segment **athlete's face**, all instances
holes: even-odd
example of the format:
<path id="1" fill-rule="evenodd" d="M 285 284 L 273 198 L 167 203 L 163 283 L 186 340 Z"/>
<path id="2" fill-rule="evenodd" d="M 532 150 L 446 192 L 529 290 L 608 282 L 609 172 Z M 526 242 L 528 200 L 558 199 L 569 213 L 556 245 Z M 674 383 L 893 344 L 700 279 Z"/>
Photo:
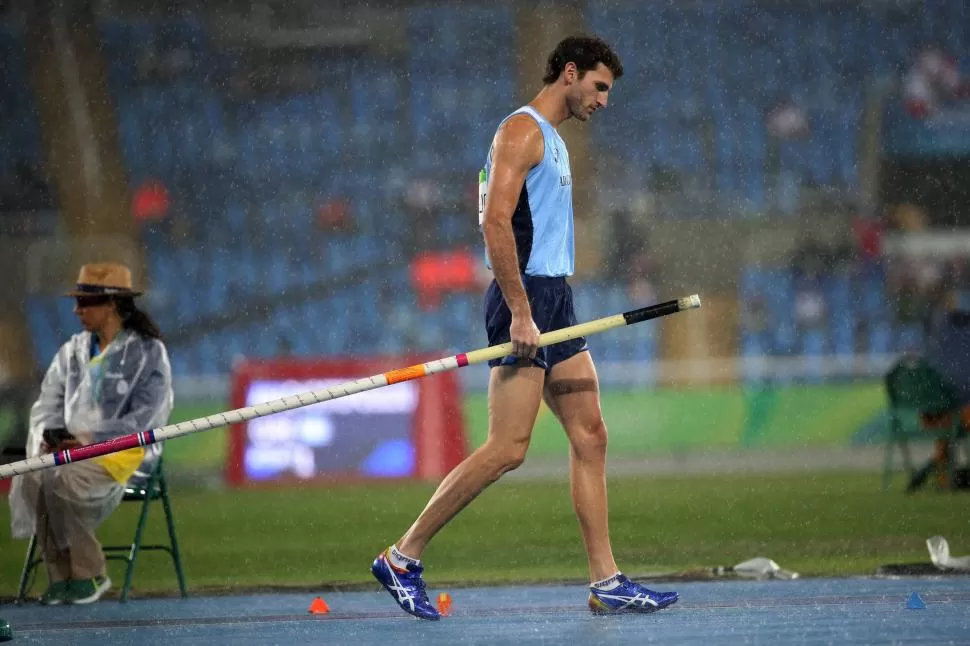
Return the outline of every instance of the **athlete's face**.
<path id="1" fill-rule="evenodd" d="M 564 71 L 570 90 L 567 94 L 567 103 L 571 116 L 583 121 L 588 120 L 593 112 L 605 107 L 608 102 L 608 95 L 614 81 L 613 73 L 604 65 L 600 63 L 592 70 L 588 71 L 580 77 L 580 73 L 573 63 L 568 63 Z"/>

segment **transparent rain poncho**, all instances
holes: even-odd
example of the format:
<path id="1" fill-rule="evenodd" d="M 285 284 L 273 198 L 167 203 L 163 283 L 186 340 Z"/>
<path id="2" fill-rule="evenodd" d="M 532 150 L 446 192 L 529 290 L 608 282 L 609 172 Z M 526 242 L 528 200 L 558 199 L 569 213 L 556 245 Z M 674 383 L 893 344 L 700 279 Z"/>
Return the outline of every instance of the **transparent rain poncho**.
<path id="1" fill-rule="evenodd" d="M 92 357 L 93 333 L 83 332 L 75 335 L 61 347 L 48 369 L 42 384 L 40 395 L 32 408 L 26 450 L 29 458 L 41 453 L 43 430 L 64 427 L 84 445 L 162 426 L 167 422 L 174 400 L 170 365 L 166 348 L 161 342 L 123 329 L 98 357 Z M 129 478 L 137 472 L 148 473 L 162 452 L 159 444 L 146 448 L 137 448 L 93 459 L 104 467 L 118 484 L 119 493 Z M 11 510 L 11 530 L 14 538 L 28 538 L 34 533 L 37 487 L 24 486 L 23 479 L 43 472 L 14 477 L 9 499 Z M 90 509 L 87 514 L 94 524 L 109 513 L 111 509 Z M 76 493 L 83 500 L 83 492 Z"/>

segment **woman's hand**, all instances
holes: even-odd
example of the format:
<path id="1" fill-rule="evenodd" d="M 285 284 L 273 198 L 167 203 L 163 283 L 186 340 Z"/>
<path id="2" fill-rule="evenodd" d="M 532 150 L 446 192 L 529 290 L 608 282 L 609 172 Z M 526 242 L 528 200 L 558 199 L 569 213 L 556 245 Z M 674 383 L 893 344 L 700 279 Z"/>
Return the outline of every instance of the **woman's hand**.
<path id="1" fill-rule="evenodd" d="M 47 443 L 42 441 L 40 445 L 40 453 L 45 454 L 76 448 L 84 445 L 79 440 L 71 438 L 61 441 L 57 446 L 52 449 Z"/>
<path id="2" fill-rule="evenodd" d="M 66 439 L 59 443 L 56 449 L 57 451 L 61 451 L 76 448 L 84 445 L 79 440 L 75 439 Z"/>

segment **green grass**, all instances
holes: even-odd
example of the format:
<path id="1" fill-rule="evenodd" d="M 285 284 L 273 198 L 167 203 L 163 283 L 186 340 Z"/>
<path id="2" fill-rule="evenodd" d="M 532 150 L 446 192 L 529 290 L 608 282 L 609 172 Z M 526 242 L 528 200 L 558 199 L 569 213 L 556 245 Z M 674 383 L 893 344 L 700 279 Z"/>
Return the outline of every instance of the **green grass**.
<path id="1" fill-rule="evenodd" d="M 630 574 L 673 572 L 734 563 L 755 556 L 767 556 L 805 575 L 871 575 L 880 564 L 928 560 L 924 539 L 936 533 L 947 537 L 957 554 L 970 552 L 970 497 L 929 491 L 913 496 L 880 492 L 878 474 L 828 474 L 671 478 L 628 478 L 611 480 L 611 534 L 619 565 Z M 190 589 L 237 589 L 265 586 L 320 586 L 369 582 L 368 567 L 374 555 L 408 527 L 433 490 L 429 484 L 380 485 L 325 488 L 231 491 L 176 490 L 174 508 Z M 585 578 L 585 561 L 565 482 L 504 480 L 489 489 L 436 538 L 425 554 L 432 584 L 544 581 Z M 139 561 L 135 581 L 137 590 L 161 592 L 174 590 L 174 574 L 162 554 L 144 554 Z M 0 551 L 0 596 L 10 597 L 15 591 L 26 543 L 5 540 Z M 128 504 L 106 522 L 99 534 L 105 543 L 125 542 L 133 531 L 137 506 Z M 162 539 L 161 506 L 154 507 L 147 541 Z M 0 506 L 0 527 L 10 526 L 7 505 Z M 120 569 L 112 563 L 112 577 L 121 581 Z"/>

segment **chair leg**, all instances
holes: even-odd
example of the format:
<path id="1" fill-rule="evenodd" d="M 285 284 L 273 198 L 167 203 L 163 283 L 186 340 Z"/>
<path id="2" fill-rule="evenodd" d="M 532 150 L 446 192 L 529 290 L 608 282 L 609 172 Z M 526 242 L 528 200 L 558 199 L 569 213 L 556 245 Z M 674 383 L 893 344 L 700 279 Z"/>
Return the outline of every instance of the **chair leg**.
<path id="1" fill-rule="evenodd" d="M 893 478 L 894 458 L 895 449 L 898 444 L 901 453 L 903 465 L 911 478 L 912 474 L 912 469 L 907 445 L 903 437 L 900 422 L 897 416 L 893 414 L 890 419 L 890 436 L 888 441 L 884 464 L 883 481 L 883 491 L 887 491 L 891 486 Z"/>
<path id="2" fill-rule="evenodd" d="M 914 468 L 907 440 L 901 438 L 900 443 L 900 447 L 903 459 L 903 466 L 911 479 L 915 473 L 915 468 Z"/>
<path id="3" fill-rule="evenodd" d="M 188 597 L 187 587 L 185 581 L 181 558 L 174 523 L 174 517 L 171 508 L 166 481 L 163 473 L 160 477 L 159 487 L 168 530 L 171 548 L 171 555 L 173 560 L 181 595 L 184 599 Z"/>
<path id="4" fill-rule="evenodd" d="M 956 475 L 956 454 L 958 446 L 956 441 L 950 439 L 948 442 L 947 465 L 949 489 L 953 491 L 957 491 L 958 485 Z"/>
<path id="5" fill-rule="evenodd" d="M 959 415 L 953 414 L 954 422 L 947 440 L 946 451 L 946 465 L 949 489 L 953 491 L 957 491 L 956 472 L 957 453 L 959 444 L 959 435 L 962 421 Z"/>
<path id="6" fill-rule="evenodd" d="M 147 523 L 147 518 L 152 496 L 146 495 L 140 512 L 139 519 L 131 549 L 128 557 L 125 578 L 119 601 L 124 604 L 127 601 L 131 586 L 137 558 L 140 548 L 144 529 Z M 146 491 L 151 491 L 156 477 L 154 473 L 149 480 Z"/>
<path id="7" fill-rule="evenodd" d="M 884 492 L 890 489 L 892 479 L 893 457 L 895 441 L 894 433 L 891 430 L 891 436 L 887 443 L 886 448 L 884 462 L 884 467 L 882 481 L 882 489 Z"/>
<path id="8" fill-rule="evenodd" d="M 36 549 L 36 535 L 32 535 L 30 539 L 26 557 L 20 579 L 18 591 L 15 601 L 16 604 L 21 604 L 25 600 L 29 585 L 30 576 L 32 572 L 37 565 L 34 561 L 34 556 Z"/>

